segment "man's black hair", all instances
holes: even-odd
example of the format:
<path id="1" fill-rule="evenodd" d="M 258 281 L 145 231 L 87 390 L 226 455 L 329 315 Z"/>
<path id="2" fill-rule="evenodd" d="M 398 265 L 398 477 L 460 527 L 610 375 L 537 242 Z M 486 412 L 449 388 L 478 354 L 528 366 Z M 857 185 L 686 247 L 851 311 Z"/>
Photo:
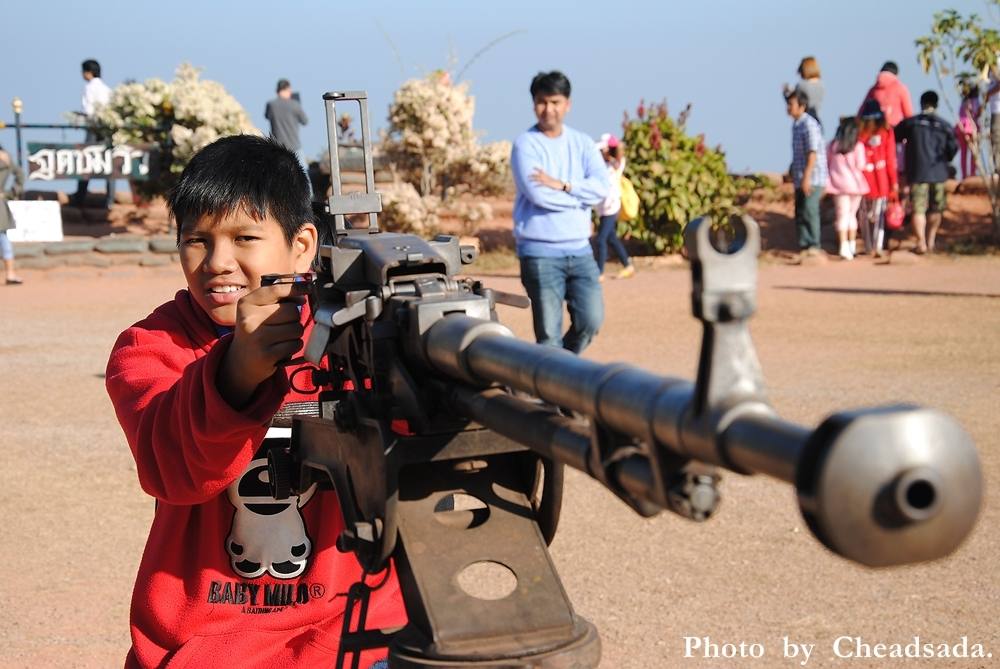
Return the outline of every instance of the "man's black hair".
<path id="1" fill-rule="evenodd" d="M 95 59 L 89 59 L 82 62 L 82 72 L 88 73 L 87 72 L 91 73 L 94 77 L 101 78 L 101 69 L 100 64 Z"/>
<path id="2" fill-rule="evenodd" d="M 898 75 L 899 71 L 898 65 L 893 61 L 886 61 L 882 66 L 880 72 L 888 72 L 894 75 Z"/>
<path id="3" fill-rule="evenodd" d="M 795 89 L 786 94 L 785 97 L 786 103 L 792 99 L 796 99 L 803 108 L 808 109 L 809 105 L 809 99 L 807 93 L 799 88 L 795 88 Z"/>
<path id="4" fill-rule="evenodd" d="M 939 102 L 939 97 L 936 92 L 929 90 L 920 95 L 920 101 L 921 109 L 936 109 Z"/>
<path id="5" fill-rule="evenodd" d="M 167 204 L 176 223 L 178 244 L 184 227 L 195 223 L 204 216 L 223 217 L 240 208 L 258 221 L 269 216 L 278 222 L 289 245 L 305 223 L 313 221 L 309 183 L 296 155 L 272 139 L 248 135 L 235 135 L 222 138 L 203 148 L 191 159 L 167 197 Z"/>
<path id="6" fill-rule="evenodd" d="M 569 99 L 571 91 L 571 85 L 569 80 L 562 72 L 554 70 L 550 72 L 541 72 L 536 75 L 531 82 L 530 91 L 532 99 L 542 96 L 562 95 Z"/>
<path id="7" fill-rule="evenodd" d="M 286 79 L 280 79 L 277 83 L 276 87 L 276 91 L 279 92 L 286 89 L 291 88 L 290 82 Z"/>

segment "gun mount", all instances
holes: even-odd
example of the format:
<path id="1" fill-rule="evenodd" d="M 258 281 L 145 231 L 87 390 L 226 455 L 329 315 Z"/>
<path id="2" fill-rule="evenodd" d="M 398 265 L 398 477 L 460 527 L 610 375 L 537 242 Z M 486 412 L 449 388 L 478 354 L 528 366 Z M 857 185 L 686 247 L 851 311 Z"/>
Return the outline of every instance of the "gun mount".
<path id="1" fill-rule="evenodd" d="M 719 470 L 766 475 L 795 486 L 802 513 L 815 536 L 834 553 L 866 566 L 881 567 L 940 558 L 955 550 L 972 529 L 980 507 L 982 483 L 977 453 L 967 433 L 951 418 L 935 410 L 906 405 L 836 413 L 813 430 L 780 419 L 766 400 L 762 374 L 746 323 L 756 309 L 756 265 L 760 242 L 757 224 L 747 216 L 735 223 L 736 241 L 729 249 L 717 250 L 708 218 L 690 222 L 685 236 L 693 273 L 692 308 L 704 327 L 696 381 L 664 377 L 624 364 L 604 364 L 517 339 L 496 319 L 496 303 L 525 306 L 525 298 L 494 291 L 458 273 L 475 255 L 452 237 L 423 238 L 378 231 L 379 200 L 367 158 L 367 193 L 341 194 L 337 164 L 327 214 L 334 240 L 321 248 L 321 266 L 309 296 L 315 323 L 304 357 L 329 369 L 315 374 L 323 391 L 319 417 L 295 417 L 291 449 L 271 453 L 271 480 L 276 498 L 303 491 L 315 483 L 336 490 L 347 526 L 338 547 L 353 551 L 368 571 L 380 571 L 392 558 L 397 566 L 410 624 L 391 639 L 391 667 L 589 667 L 599 662 L 600 644 L 594 627 L 573 612 L 545 547 L 558 527 L 564 464 L 589 474 L 644 517 L 667 509 L 698 522 L 711 517 L 718 505 Z M 325 94 L 332 157 L 337 156 L 335 103 L 358 102 L 366 156 L 370 156 L 366 96 L 357 92 Z M 484 595 L 466 582 L 485 569 L 507 587 Z M 367 217 L 368 226 L 352 228 L 353 217 Z"/>

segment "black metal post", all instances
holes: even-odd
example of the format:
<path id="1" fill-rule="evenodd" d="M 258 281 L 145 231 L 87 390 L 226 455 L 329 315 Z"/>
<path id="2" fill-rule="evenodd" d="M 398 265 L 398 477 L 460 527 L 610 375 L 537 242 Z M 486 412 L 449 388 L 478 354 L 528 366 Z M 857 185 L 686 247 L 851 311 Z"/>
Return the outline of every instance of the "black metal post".
<path id="1" fill-rule="evenodd" d="M 15 124 L 17 163 L 23 170 L 26 166 L 23 164 L 22 149 L 21 120 L 21 113 L 23 109 L 23 104 L 20 98 L 16 97 L 12 101 L 12 106 L 14 114 Z"/>

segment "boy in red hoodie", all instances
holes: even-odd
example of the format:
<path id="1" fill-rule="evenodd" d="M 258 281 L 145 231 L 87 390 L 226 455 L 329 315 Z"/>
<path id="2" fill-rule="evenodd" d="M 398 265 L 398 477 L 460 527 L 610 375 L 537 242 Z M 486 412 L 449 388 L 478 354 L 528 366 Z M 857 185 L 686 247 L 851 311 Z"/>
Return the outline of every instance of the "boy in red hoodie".
<path id="1" fill-rule="evenodd" d="M 299 350 L 311 323 L 301 284 L 260 285 L 263 274 L 308 272 L 317 250 L 308 183 L 295 155 L 271 140 L 246 135 L 222 138 L 195 155 L 167 200 L 177 226 L 179 251 L 187 288 L 120 335 L 108 361 L 106 386 L 136 462 L 140 485 L 158 502 L 132 595 L 131 644 L 125 667 L 331 667 L 336 659 L 347 589 L 364 575 L 355 558 L 334 548 L 344 524 L 335 493 L 312 490 L 282 502 L 269 495 L 266 450 L 291 434 L 275 417 L 315 404 L 317 397 L 293 390 L 288 379 L 299 368 L 282 364 Z M 392 577 L 371 596 L 367 627 L 391 627 L 406 623 L 397 581 Z M 360 666 L 369 667 L 387 654 L 383 649 L 363 652 Z"/>

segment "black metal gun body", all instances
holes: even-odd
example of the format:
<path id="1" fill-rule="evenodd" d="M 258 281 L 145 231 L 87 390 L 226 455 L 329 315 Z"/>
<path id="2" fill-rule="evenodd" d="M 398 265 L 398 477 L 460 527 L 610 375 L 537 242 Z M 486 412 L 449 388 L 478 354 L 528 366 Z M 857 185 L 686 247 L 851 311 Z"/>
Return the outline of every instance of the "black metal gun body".
<path id="1" fill-rule="evenodd" d="M 376 571 L 395 560 L 411 623 L 394 637 L 389 658 L 392 667 L 596 667 L 601 651 L 595 629 L 573 612 L 545 547 L 557 529 L 564 464 L 588 473 L 643 516 L 669 510 L 698 521 L 709 518 L 718 506 L 718 467 L 745 474 L 761 473 L 795 485 L 804 517 L 815 535 L 834 552 L 864 565 L 885 566 L 938 558 L 953 551 L 971 530 L 980 506 L 981 482 L 978 458 L 968 435 L 949 417 L 930 409 L 900 406 L 835 414 L 813 430 L 782 421 L 768 404 L 746 320 L 754 313 L 759 232 L 750 218 L 738 222 L 739 244 L 723 253 L 713 246 L 709 221 L 700 219 L 688 225 L 687 243 L 693 269 L 692 310 L 705 326 L 696 382 L 664 377 L 627 365 L 596 363 L 557 349 L 519 341 L 496 319 L 496 303 L 522 301 L 457 276 L 474 255 L 449 236 L 429 242 L 414 236 L 379 232 L 375 220 L 381 206 L 373 185 L 349 207 L 335 182 L 328 210 L 336 241 L 321 248 L 321 264 L 310 298 L 315 324 L 304 356 L 327 364 L 319 418 L 295 418 L 291 451 L 271 453 L 271 482 L 279 498 L 318 483 L 336 489 L 347 525 L 339 548 L 353 551 L 368 571 Z M 334 119 L 336 101 L 359 100 L 364 138 L 368 134 L 364 94 L 326 94 L 328 119 Z M 351 230 L 345 215 L 368 215 L 369 226 Z M 330 131 L 331 157 L 338 156 L 335 132 Z M 480 568 L 491 575 L 488 583 L 477 582 Z"/>

